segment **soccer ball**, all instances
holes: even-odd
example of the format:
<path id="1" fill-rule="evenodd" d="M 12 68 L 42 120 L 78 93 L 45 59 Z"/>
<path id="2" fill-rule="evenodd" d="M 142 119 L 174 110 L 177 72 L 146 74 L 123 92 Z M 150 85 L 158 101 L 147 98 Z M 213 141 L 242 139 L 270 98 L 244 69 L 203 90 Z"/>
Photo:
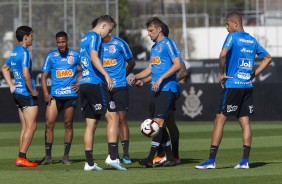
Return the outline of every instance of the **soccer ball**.
<path id="1" fill-rule="evenodd" d="M 157 122 L 151 119 L 146 119 L 141 125 L 141 133 L 148 137 L 152 137 L 156 135 L 159 131 L 159 126 Z"/>

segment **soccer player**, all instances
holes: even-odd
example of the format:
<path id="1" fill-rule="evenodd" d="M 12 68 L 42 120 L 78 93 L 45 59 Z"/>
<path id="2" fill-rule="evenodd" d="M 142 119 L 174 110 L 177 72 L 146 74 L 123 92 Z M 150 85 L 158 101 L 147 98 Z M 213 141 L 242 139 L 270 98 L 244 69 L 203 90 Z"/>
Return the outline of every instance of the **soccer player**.
<path id="1" fill-rule="evenodd" d="M 102 47 L 102 39 L 109 35 L 116 25 L 116 23 L 112 17 L 108 15 L 104 15 L 93 21 L 92 22 L 93 29 L 84 35 L 80 42 L 80 52 L 82 72 L 82 77 L 80 81 L 80 92 L 82 113 L 86 121 L 86 126 L 84 136 L 84 146 L 86 158 L 86 162 L 84 168 L 85 171 L 96 170 L 103 170 L 93 161 L 93 149 L 94 135 L 98 121 L 104 112 L 108 123 L 107 128 L 107 134 L 109 155 L 106 160 L 105 163 L 119 170 L 128 170 L 121 166 L 118 158 L 118 116 L 116 112 L 114 102 L 110 102 L 108 90 L 110 91 L 113 89 L 114 85 L 113 81 L 103 67 L 101 60 L 103 52 Z"/>
<path id="2" fill-rule="evenodd" d="M 64 112 L 64 125 L 65 129 L 64 140 L 64 155 L 61 163 L 70 165 L 69 154 L 71 146 L 73 135 L 73 117 L 78 97 L 77 91 L 79 86 L 79 81 L 77 81 L 77 66 L 80 65 L 80 57 L 78 52 L 72 49 L 68 48 L 68 36 L 66 32 L 61 31 L 55 35 L 57 47 L 58 48 L 48 53 L 42 68 L 42 75 L 41 82 L 44 95 L 44 99 L 46 103 L 46 115 L 45 138 L 45 150 L 46 154 L 43 161 L 42 161 L 41 165 L 46 165 L 52 163 L 52 146 L 54 138 L 54 129 L 56 120 L 59 113 L 63 110 Z M 52 82 L 50 95 L 47 88 L 47 77 L 49 72 L 51 72 L 51 78 Z"/>
<path id="3" fill-rule="evenodd" d="M 209 158 L 207 161 L 200 165 L 196 166 L 197 169 L 212 169 L 216 168 L 215 160 L 218 149 L 223 136 L 223 129 L 228 116 L 234 116 L 237 118 L 242 129 L 243 156 L 239 164 L 235 166 L 235 169 L 249 169 L 249 157 L 252 141 L 252 137 L 249 116 L 253 115 L 254 110 L 253 99 L 253 87 L 252 82 L 253 78 L 260 74 L 271 62 L 271 57 L 265 49 L 258 43 L 256 39 L 244 31 L 241 15 L 237 12 L 230 12 L 226 18 L 226 28 L 229 33 L 223 45 L 220 55 L 219 61 L 221 85 L 223 89 L 221 96 L 220 103 L 217 109 L 217 113 L 214 122 L 214 128 L 211 142 Z M 259 66 L 254 70 L 254 63 L 256 54 L 262 60 Z"/>
<path id="4" fill-rule="evenodd" d="M 174 48 L 171 41 L 166 37 L 164 35 L 162 31 L 163 22 L 159 18 L 155 17 L 152 17 L 147 20 L 146 24 L 148 33 L 152 41 L 156 42 L 151 49 L 150 58 L 150 62 L 147 68 L 137 74 L 133 76 L 128 79 L 130 85 L 134 84 L 136 80 L 144 78 L 152 74 L 151 102 L 150 105 L 150 117 L 154 119 L 158 123 L 160 127 L 159 133 L 152 139 L 150 152 L 147 158 L 139 160 L 139 164 L 148 167 L 153 167 L 153 159 L 162 141 L 166 143 L 164 148 L 166 153 L 167 159 L 163 165 L 164 166 L 174 166 L 175 164 L 173 155 L 171 149 L 169 136 L 165 126 L 164 122 L 167 117 L 169 110 L 171 110 L 173 102 L 175 99 L 175 94 L 177 90 L 176 72 L 181 68 L 181 62 L 177 52 Z"/>
<path id="5" fill-rule="evenodd" d="M 33 37 L 33 31 L 31 27 L 25 26 L 19 26 L 16 31 L 16 37 L 19 43 L 19 45 L 15 47 L 11 54 L 10 58 L 6 61 L 2 68 L 3 75 L 9 86 L 15 102 L 18 108 L 19 117 L 21 122 L 21 131 L 19 137 L 19 153 L 17 158 L 15 164 L 20 167 L 37 167 L 39 163 L 30 161 L 26 158 L 26 154 L 30 145 L 32 141 L 33 136 L 36 130 L 37 123 L 36 120 L 38 112 L 38 92 L 36 88 L 34 79 L 32 75 L 32 61 L 29 52 L 27 48 L 32 45 Z M 15 82 L 13 83 L 12 79 L 10 75 L 10 71 L 12 70 Z"/>
<path id="6" fill-rule="evenodd" d="M 103 57 L 103 65 L 105 69 L 114 82 L 114 88 L 110 93 L 111 101 L 114 101 L 118 115 L 119 121 L 119 127 L 120 139 L 122 144 L 123 150 L 123 156 L 122 160 L 124 164 L 131 164 L 132 162 L 129 155 L 129 130 L 127 122 L 127 115 L 129 103 L 129 98 L 127 82 L 126 76 L 131 73 L 135 65 L 135 61 L 133 57 L 132 53 L 127 43 L 123 40 L 110 34 L 103 39 L 103 46 L 104 50 Z"/>

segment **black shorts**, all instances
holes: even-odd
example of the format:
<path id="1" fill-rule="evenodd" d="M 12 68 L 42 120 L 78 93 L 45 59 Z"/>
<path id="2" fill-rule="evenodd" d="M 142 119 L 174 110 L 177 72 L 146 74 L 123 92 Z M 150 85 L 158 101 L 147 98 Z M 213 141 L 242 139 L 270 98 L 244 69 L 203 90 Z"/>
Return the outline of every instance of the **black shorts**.
<path id="1" fill-rule="evenodd" d="M 254 111 L 253 98 L 253 88 L 227 88 L 225 89 L 224 89 L 221 95 L 221 98 L 220 103 L 217 110 L 217 114 L 222 112 L 225 116 L 235 116 L 238 118 L 240 117 L 253 115 Z"/>
<path id="2" fill-rule="evenodd" d="M 175 97 L 175 93 L 173 93 L 170 91 L 163 91 L 156 93 L 155 94 L 152 90 L 151 92 L 151 97 L 149 111 L 151 119 L 152 118 L 157 118 L 166 119 L 166 118 L 168 114 L 169 110 L 172 110 L 172 104 L 176 103 L 174 102 L 176 98 Z"/>
<path id="3" fill-rule="evenodd" d="M 82 84 L 81 83 L 80 88 L 81 108 L 83 117 L 86 118 L 96 119 L 100 119 L 101 115 L 105 113 L 107 109 L 111 112 L 113 112 L 116 110 L 111 110 L 112 106 L 110 102 L 109 103 L 110 96 L 107 87 L 104 83 L 99 83 L 101 84 Z"/>
<path id="4" fill-rule="evenodd" d="M 174 94 L 174 98 L 175 98 L 172 102 L 171 110 L 176 111 L 176 103 L 179 98 L 180 98 L 180 94 L 176 93 L 172 93 Z"/>
<path id="5" fill-rule="evenodd" d="M 38 98 L 37 96 L 33 97 L 35 96 L 26 96 L 15 93 L 13 93 L 13 97 L 16 104 L 19 108 L 24 109 L 30 106 L 38 106 Z"/>
<path id="6" fill-rule="evenodd" d="M 56 101 L 56 106 L 59 113 L 62 110 L 64 110 L 70 107 L 74 107 L 74 108 L 76 107 L 78 98 L 76 97 L 53 97 Z"/>
<path id="7" fill-rule="evenodd" d="M 114 88 L 112 91 L 108 92 L 110 93 L 110 100 L 114 102 L 116 111 L 128 111 L 129 103 L 129 96 L 128 87 L 120 87 L 118 88 Z"/>

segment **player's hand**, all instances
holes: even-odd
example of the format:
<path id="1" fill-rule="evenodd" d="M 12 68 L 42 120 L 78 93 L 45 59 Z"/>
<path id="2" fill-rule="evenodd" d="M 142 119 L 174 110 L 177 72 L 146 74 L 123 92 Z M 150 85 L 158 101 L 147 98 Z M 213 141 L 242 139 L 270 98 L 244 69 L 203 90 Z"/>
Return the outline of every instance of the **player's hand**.
<path id="1" fill-rule="evenodd" d="M 224 75 L 226 74 L 220 74 L 220 83 L 222 88 L 225 88 L 225 83 L 227 79 L 232 78 L 234 77 L 229 76 Z"/>
<path id="2" fill-rule="evenodd" d="M 163 80 L 161 77 L 153 84 L 153 87 L 154 91 L 156 94 L 159 90 L 159 88 Z"/>
<path id="3" fill-rule="evenodd" d="M 10 86 L 10 92 L 13 93 L 14 93 L 16 86 L 12 85 L 14 86 Z"/>
<path id="4" fill-rule="evenodd" d="M 79 90 L 80 84 L 79 84 L 75 83 L 77 84 L 72 84 L 71 86 L 74 91 L 77 92 Z"/>
<path id="5" fill-rule="evenodd" d="M 131 86 L 135 83 L 136 79 L 135 75 L 131 75 L 133 76 L 128 77 L 128 84 Z"/>
<path id="6" fill-rule="evenodd" d="M 137 80 L 135 83 L 135 86 L 140 87 L 142 87 L 144 84 L 145 83 L 141 80 Z"/>
<path id="7" fill-rule="evenodd" d="M 34 90 L 30 92 L 30 95 L 34 97 L 39 95 L 39 92 L 38 91 L 34 89 Z"/>
<path id="8" fill-rule="evenodd" d="M 107 85 L 108 90 L 110 91 L 114 88 L 114 84 L 112 80 L 108 75 L 105 79 L 106 79 Z"/>
<path id="9" fill-rule="evenodd" d="M 48 94 L 49 95 L 44 95 L 44 101 L 48 104 L 46 105 L 50 106 L 51 102 L 54 98 Z"/>

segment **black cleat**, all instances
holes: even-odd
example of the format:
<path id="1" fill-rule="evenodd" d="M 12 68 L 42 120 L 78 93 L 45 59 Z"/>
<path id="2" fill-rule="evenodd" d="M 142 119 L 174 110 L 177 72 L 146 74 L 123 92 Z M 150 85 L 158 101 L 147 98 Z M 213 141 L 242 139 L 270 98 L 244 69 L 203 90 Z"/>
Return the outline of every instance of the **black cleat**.
<path id="1" fill-rule="evenodd" d="M 176 166 L 177 165 L 174 160 L 170 161 L 171 160 L 166 160 L 162 165 L 162 166 L 167 167 L 172 166 Z"/>
<path id="2" fill-rule="evenodd" d="M 152 168 L 153 167 L 153 163 L 148 161 L 148 159 L 146 158 L 139 160 L 138 163 L 143 166 L 145 166 L 147 168 Z"/>

